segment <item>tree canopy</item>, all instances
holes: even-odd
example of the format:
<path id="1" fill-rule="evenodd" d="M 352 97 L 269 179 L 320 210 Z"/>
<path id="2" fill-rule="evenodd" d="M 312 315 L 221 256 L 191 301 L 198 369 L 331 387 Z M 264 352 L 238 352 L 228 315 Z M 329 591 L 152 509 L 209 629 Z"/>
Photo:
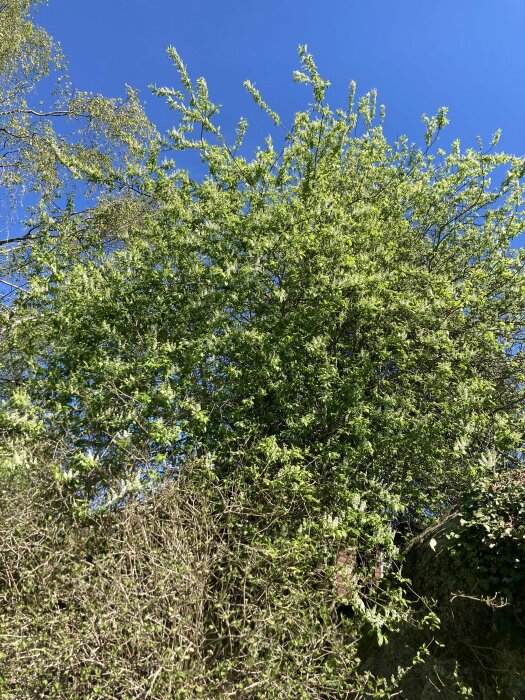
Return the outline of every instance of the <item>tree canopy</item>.
<path id="1" fill-rule="evenodd" d="M 186 556 L 166 547 L 163 522 L 168 522 L 210 587 L 201 614 L 214 631 L 198 643 L 179 639 L 164 662 L 178 667 L 180 695 L 168 695 L 168 680 L 152 666 L 134 691 L 107 669 L 86 671 L 87 685 L 76 687 L 66 671 L 37 671 L 30 688 L 56 683 L 49 697 L 106 697 L 195 697 L 209 693 L 254 697 L 300 697 L 390 697 L 390 681 L 374 678 L 359 666 L 357 640 L 369 629 L 381 642 L 389 629 L 412 615 L 399 572 L 399 536 L 404 526 L 435 519 L 458 505 L 474 485 L 497 473 L 510 473 L 522 463 L 524 379 L 525 252 L 513 243 L 522 231 L 525 159 L 497 152 L 498 133 L 488 146 L 440 148 L 438 140 L 447 122 L 446 108 L 425 119 L 424 144 L 386 140 L 374 90 L 359 98 L 352 82 L 347 105 L 335 109 L 328 104 L 329 86 L 304 46 L 293 79 L 309 88 L 310 102 L 287 127 L 250 82 L 245 86 L 269 118 L 270 133 L 252 155 L 242 145 L 248 124 L 241 118 L 233 144 L 222 135 L 218 106 L 211 101 L 205 79 L 192 80 L 176 49 L 168 49 L 180 86 L 152 88 L 174 113 L 174 127 L 161 136 L 147 118 L 134 90 L 123 101 L 74 91 L 64 77 L 60 51 L 28 16 L 33 2 L 5 0 L 0 14 L 0 186 L 17 202 L 24 193 L 25 215 L 16 204 L 17 234 L 2 241 L 0 261 L 6 292 L 1 313 L 0 425 L 4 444 L 0 456 L 4 519 L 12 536 L 29 519 L 53 552 L 68 535 L 94 548 L 93 570 L 101 577 L 106 547 L 100 540 L 107 526 L 122 544 L 183 565 Z M 36 108 L 39 80 L 53 67 L 60 79 L 53 104 Z M 356 556 L 343 596 L 333 585 L 341 551 Z M 195 149 L 206 169 L 198 178 L 177 165 L 178 152 Z M 82 604 L 62 594 L 49 605 L 69 611 Z M 128 524 L 136 518 L 151 530 L 142 541 Z M 75 574 L 85 583 L 90 563 L 82 559 Z M 145 586 L 155 577 L 150 559 L 143 565 Z M 112 576 L 127 581 L 122 562 L 111 566 Z M 341 596 L 354 613 L 340 620 Z M 388 572 L 377 577 L 378 556 L 388 562 Z M 4 679 L 6 698 L 17 686 Z M 200 515 L 191 522 L 188 501 Z M 48 586 L 60 586 L 54 571 Z"/>

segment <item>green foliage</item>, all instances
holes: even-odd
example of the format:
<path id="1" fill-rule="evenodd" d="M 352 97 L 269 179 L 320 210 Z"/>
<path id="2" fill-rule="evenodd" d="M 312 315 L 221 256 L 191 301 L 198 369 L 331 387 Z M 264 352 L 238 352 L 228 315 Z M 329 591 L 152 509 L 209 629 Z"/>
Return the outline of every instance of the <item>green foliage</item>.
<path id="1" fill-rule="evenodd" d="M 29 17 L 30 10 L 42 0 L 5 0 L 0 8 L 0 63 L 1 85 L 4 99 L 8 96 L 27 89 L 28 85 L 42 76 L 48 74 L 50 63 L 54 56 L 52 40 L 43 29 L 36 27 Z"/>
<path id="2" fill-rule="evenodd" d="M 493 604 L 511 604 L 517 612 L 523 614 L 525 607 L 523 589 L 525 577 L 525 474 L 522 470 L 502 473 L 497 480 L 486 479 L 475 485 L 467 495 L 461 510 L 460 528 L 450 536 L 450 549 L 455 555 L 456 565 L 467 572 L 466 578 L 478 594 L 492 600 Z"/>
<path id="3" fill-rule="evenodd" d="M 508 247 L 522 227 L 520 179 L 524 161 L 504 155 L 471 150 L 432 155 L 428 150 L 445 121 L 444 113 L 427 121 L 428 147 L 422 151 L 404 141 L 390 147 L 375 119 L 374 95 L 362 97 L 355 111 L 332 110 L 323 102 L 326 85 L 314 70 L 311 57 L 302 50 L 303 69 L 314 87 L 314 106 L 297 115 L 280 154 L 269 139 L 250 162 L 226 143 L 213 119 L 217 112 L 202 79 L 193 84 L 175 51 L 170 50 L 186 92 L 156 88 L 181 117 L 164 145 L 173 149 L 197 148 L 210 173 L 197 183 L 168 161 L 121 165 L 136 182 L 124 195 L 102 194 L 87 215 L 63 214 L 39 221 L 39 234 L 20 259 L 30 288 L 16 300 L 17 329 L 8 334 L 36 418 L 45 424 L 61 468 L 78 475 L 78 495 L 102 500 L 123 481 L 150 478 L 150 467 L 176 471 L 190 455 L 210 453 L 219 477 L 244 470 L 255 481 L 268 471 L 277 478 L 291 470 L 315 485 L 311 497 L 335 509 L 330 515 L 344 518 L 356 491 L 375 491 L 384 517 L 394 517 L 382 491 L 414 510 L 443 511 L 472 479 L 490 469 L 485 456 L 489 453 L 506 466 L 512 463 L 521 438 L 523 358 L 519 339 L 523 313 L 522 252 Z M 62 166 L 96 184 L 103 176 L 62 156 Z M 505 164 L 509 169 L 495 188 L 488 178 Z"/>
<path id="4" fill-rule="evenodd" d="M 357 100 L 351 83 L 347 107 L 332 109 L 326 101 L 328 87 L 304 46 L 295 80 L 311 89 L 313 102 L 280 137 L 268 137 L 251 158 L 244 153 L 245 118 L 240 120 L 234 143 L 225 140 L 204 78 L 193 81 L 175 49 L 167 51 L 179 74 L 181 89 L 153 88 L 175 113 L 175 126 L 160 138 L 131 89 L 124 101 L 73 92 L 65 81 L 50 112 L 34 112 L 29 85 L 12 91 L 0 125 L 7 137 L 0 170 L 3 188 L 33 193 L 21 235 L 3 247 L 2 269 L 15 297 L 1 312 L 0 430 L 3 438 L 0 474 L 10 495 L 1 507 L 11 552 L 29 551 L 27 560 L 6 553 L 1 580 L 5 694 L 47 692 L 49 697 L 221 697 L 389 697 L 395 684 L 364 672 L 355 648 L 367 629 L 379 645 L 411 614 L 397 570 L 395 530 L 400 518 L 438 516 L 459 502 L 468 488 L 493 471 L 513 469 L 522 462 L 524 358 L 521 342 L 525 310 L 524 251 L 510 246 L 523 227 L 523 159 L 492 151 L 495 146 L 441 151 L 435 144 L 447 121 L 445 109 L 425 120 L 425 147 L 385 139 L 373 91 Z M 2 66 L 7 83 L 17 74 L 45 76 L 53 43 L 27 23 L 28 3 L 6 3 L 18 15 L 18 33 Z M 199 181 L 176 165 L 176 153 L 195 149 L 207 172 Z M 251 83 L 245 86 L 279 129 L 282 121 Z M 379 555 L 387 562 L 387 575 L 376 574 Z M 154 509 L 169 494 L 168 515 Z M 79 536 L 83 545 L 71 549 L 64 545 Z M 40 505 L 39 514 L 28 508 L 33 496 Z M 94 523 L 95 536 L 78 534 Z M 28 630 L 25 642 L 11 630 Z M 351 565 L 337 568 L 341 553 Z"/>
<path id="5" fill-rule="evenodd" d="M 55 221 L 72 217 L 75 202 L 84 210 L 88 204 L 96 204 L 118 188 L 120 200 L 133 185 L 133 172 L 157 138 L 156 132 L 145 116 L 135 91 L 128 87 L 126 99 L 112 99 L 75 90 L 68 81 L 60 48 L 45 31 L 34 24 L 30 15 L 40 0 L 6 0 L 0 8 L 0 193 L 6 200 L 10 198 L 18 214 L 27 206 L 23 229 L 13 234 L 12 228 L 2 226 L 2 236 L 16 242 L 36 238 Z M 7 274 L 9 265 L 0 258 L 0 269 Z M 52 78 L 56 84 L 51 91 Z"/>

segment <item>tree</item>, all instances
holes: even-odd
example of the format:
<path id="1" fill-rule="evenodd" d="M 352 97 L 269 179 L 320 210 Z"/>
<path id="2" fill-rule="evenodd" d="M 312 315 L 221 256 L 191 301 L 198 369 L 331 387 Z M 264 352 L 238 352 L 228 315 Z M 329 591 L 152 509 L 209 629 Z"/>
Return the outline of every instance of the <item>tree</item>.
<path id="1" fill-rule="evenodd" d="M 447 122 L 445 109 L 426 121 L 425 147 L 386 142 L 373 91 L 356 101 L 353 83 L 347 108 L 332 110 L 324 99 L 328 86 L 304 46 L 295 80 L 310 87 L 314 103 L 297 115 L 280 148 L 269 137 L 252 158 L 243 154 L 244 120 L 232 145 L 222 136 L 204 78 L 193 82 L 175 49 L 168 50 L 181 79 L 181 89 L 154 88 L 178 116 L 176 126 L 161 139 L 147 122 L 133 92 L 127 104 L 90 96 L 68 101 L 64 113 L 76 120 L 83 141 L 55 133 L 46 117 L 43 140 L 53 160 L 46 176 L 53 188 L 39 191 L 21 245 L 8 255 L 8 270 L 25 286 L 3 315 L 3 424 L 18 451 L 40 440 L 39 469 L 70 504 L 64 512 L 109 518 L 137 496 L 141 502 L 173 479 L 214 494 L 221 538 L 229 543 L 244 584 L 255 595 L 260 578 L 250 579 L 248 552 L 258 550 L 257 573 L 270 564 L 281 605 L 293 587 L 314 593 L 312 573 L 334 565 L 339 551 L 357 552 L 350 604 L 355 613 L 351 637 L 355 642 L 367 624 L 380 636 L 406 611 L 397 582 L 373 583 L 374 558 L 380 549 L 396 564 L 395 531 L 401 519 L 437 517 L 456 503 L 473 481 L 520 464 L 523 432 L 523 250 L 510 246 L 523 227 L 522 195 L 525 160 L 496 152 L 497 134 L 488 148 L 440 150 L 435 143 Z M 164 155 L 196 148 L 208 172 L 198 181 Z M 249 82 L 247 90 L 280 128 L 280 119 Z M 333 608 L 336 599 L 325 584 L 321 598 Z M 22 164 L 17 172 L 30 179 L 33 168 Z M 89 196 L 89 207 L 75 208 Z M 18 120 L 28 111 L 18 106 Z"/>
<path id="2" fill-rule="evenodd" d="M 389 146 L 374 118 L 374 94 L 366 95 L 355 109 L 333 111 L 324 103 L 325 84 L 306 51 L 300 53 L 305 71 L 295 78 L 313 84 L 315 103 L 297 116 L 280 155 L 269 140 L 250 162 L 238 154 L 239 143 L 229 147 L 211 120 L 217 109 L 209 100 L 203 79 L 193 87 L 177 54 L 171 50 L 191 102 L 186 107 L 179 92 L 157 89 L 181 115 L 181 125 L 166 137 L 172 149 L 197 147 L 210 172 L 200 183 L 167 161 L 125 165 L 122 178 L 137 182 L 126 194 L 99 195 L 94 211 L 83 217 L 68 215 L 38 222 L 40 233 L 24 263 L 30 293 L 20 296 L 12 311 L 17 314 L 18 366 L 27 363 L 25 387 L 35 411 L 60 446 L 62 467 L 79 462 L 79 485 L 89 495 L 110 486 L 112 478 L 179 468 L 188 455 L 212 453 L 219 474 L 235 471 L 244 454 L 278 474 L 288 464 L 334 495 L 373 484 L 399 497 L 405 506 L 440 511 L 480 471 L 514 464 L 520 444 L 522 365 L 522 252 L 509 246 L 522 227 L 520 204 L 523 160 L 478 150 L 431 155 L 431 148 L 446 120 L 444 111 L 428 122 L 424 152 L 405 143 Z M 509 170 L 497 187 L 491 188 L 489 174 L 507 163 Z M 194 144 L 185 135 L 196 127 L 204 134 Z M 119 218 L 106 222 L 107 208 L 116 207 Z M 31 342 L 24 348 L 24 327 Z"/>
<path id="3" fill-rule="evenodd" d="M 8 248 L 23 239 L 38 237 L 40 226 L 50 225 L 49 219 L 75 216 L 75 205 L 92 212 L 94 203 L 105 201 L 113 190 L 118 189 L 122 199 L 131 183 L 122 181 L 122 172 L 143 157 L 145 148 L 156 138 L 155 130 L 146 118 L 135 93 L 128 87 L 126 99 L 108 99 L 103 96 L 74 90 L 68 80 L 64 60 L 59 47 L 45 31 L 34 24 L 31 14 L 41 0 L 5 0 L 0 7 L 0 134 L 0 185 L 3 197 L 8 200 L 10 195 L 19 219 L 25 224 L 25 230 L 13 233 L 4 226 L 0 243 Z M 25 206 L 27 210 L 25 217 L 20 216 Z"/>

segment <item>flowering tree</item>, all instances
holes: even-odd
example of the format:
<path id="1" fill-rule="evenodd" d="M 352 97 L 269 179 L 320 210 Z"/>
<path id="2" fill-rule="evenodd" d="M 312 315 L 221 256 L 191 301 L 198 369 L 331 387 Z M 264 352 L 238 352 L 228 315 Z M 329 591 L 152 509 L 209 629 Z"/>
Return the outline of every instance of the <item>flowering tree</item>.
<path id="1" fill-rule="evenodd" d="M 179 483 L 192 493 L 206 494 L 219 541 L 229 543 L 212 584 L 220 609 L 212 621 L 219 631 L 239 624 L 236 650 L 224 667 L 224 677 L 248 698 L 258 660 L 265 659 L 279 698 L 287 682 L 305 687 L 300 660 L 304 651 L 316 684 L 306 697 L 342 697 L 321 670 L 326 656 L 348 684 L 390 697 L 382 681 L 373 682 L 359 670 L 354 645 L 367 628 L 380 640 L 409 612 L 397 577 L 395 535 L 400 522 L 436 517 L 457 503 L 471 484 L 491 473 L 513 469 L 522 460 L 524 358 L 522 343 L 525 310 L 524 253 L 511 245 L 523 227 L 522 195 L 525 160 L 496 152 L 497 134 L 488 148 L 464 149 L 455 141 L 449 154 L 436 146 L 447 112 L 427 118 L 424 147 L 386 140 L 373 91 L 358 99 L 352 83 L 347 106 L 333 110 L 326 101 L 328 85 L 304 46 L 294 80 L 311 88 L 312 102 L 279 137 L 268 137 L 252 157 L 242 147 L 247 125 L 241 118 L 234 144 L 223 138 L 204 78 L 193 82 L 175 49 L 168 50 L 181 82 L 180 89 L 154 88 L 174 112 L 176 125 L 163 137 L 149 124 L 133 91 L 124 102 L 60 89 L 58 103 L 36 115 L 26 89 L 13 93 L 14 77 L 44 75 L 53 52 L 49 38 L 20 19 L 18 37 L 0 58 L 6 86 L 0 129 L 5 135 L 1 185 L 31 191 L 31 209 L 16 240 L 2 246 L 4 275 L 12 293 L 2 312 L 2 477 L 11 489 L 43 488 L 59 495 L 58 517 L 105 521 Z M 341 602 L 332 573 L 341 552 L 351 552 L 350 584 L 342 586 L 354 617 L 343 621 L 346 637 L 321 641 L 318 621 L 303 617 L 308 596 L 326 621 Z M 241 656 L 241 638 L 257 617 L 255 601 L 264 599 L 264 633 L 256 659 Z M 289 624 L 296 630 L 297 654 L 290 663 L 292 682 L 279 675 L 279 631 Z M 196 149 L 207 169 L 200 179 L 177 167 L 177 151 Z M 279 129 L 282 121 L 250 83 L 245 86 Z M 251 619 L 237 618 L 239 599 L 221 598 L 228 589 L 243 597 Z M 390 561 L 389 575 L 377 581 L 378 551 Z M 9 1 L 3 13 L 27 12 L 29 3 Z M 261 597 L 263 571 L 276 586 Z M 73 125 L 61 130 L 61 118 Z"/>

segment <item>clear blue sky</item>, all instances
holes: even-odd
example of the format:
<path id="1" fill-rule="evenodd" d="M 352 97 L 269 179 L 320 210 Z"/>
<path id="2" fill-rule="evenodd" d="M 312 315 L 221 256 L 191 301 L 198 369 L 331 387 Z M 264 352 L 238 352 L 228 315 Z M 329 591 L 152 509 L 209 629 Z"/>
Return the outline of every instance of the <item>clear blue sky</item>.
<path id="1" fill-rule="evenodd" d="M 236 0 L 89 0 L 49 0 L 49 5 L 38 12 L 38 20 L 60 41 L 68 58 L 73 82 L 78 88 L 113 95 L 122 94 L 124 82 L 140 89 L 150 117 L 162 128 L 170 125 L 170 114 L 149 92 L 147 84 L 174 85 L 177 77 L 164 52 L 168 44 L 175 45 L 194 77 L 205 75 L 214 100 L 223 105 L 223 127 L 233 127 L 238 116 L 245 115 L 261 138 L 270 126 L 255 110 L 241 84 L 248 77 L 286 120 L 309 100 L 306 87 L 292 84 L 290 75 L 297 66 L 297 44 L 307 43 L 325 77 L 333 82 L 327 98 L 331 105 L 344 104 L 347 83 L 354 78 L 361 93 L 375 86 L 387 110 L 386 132 L 393 138 L 404 132 L 415 141 L 422 136 L 421 113 L 434 113 L 442 104 L 451 108 L 447 141 L 459 136 L 466 145 L 473 145 L 476 134 L 486 139 L 499 127 L 504 131 L 500 147 L 517 154 L 525 153 L 524 115 L 525 111 L 525 0 L 368 0 L 337 0 L 330 2 L 267 0 L 252 2 Z"/>

